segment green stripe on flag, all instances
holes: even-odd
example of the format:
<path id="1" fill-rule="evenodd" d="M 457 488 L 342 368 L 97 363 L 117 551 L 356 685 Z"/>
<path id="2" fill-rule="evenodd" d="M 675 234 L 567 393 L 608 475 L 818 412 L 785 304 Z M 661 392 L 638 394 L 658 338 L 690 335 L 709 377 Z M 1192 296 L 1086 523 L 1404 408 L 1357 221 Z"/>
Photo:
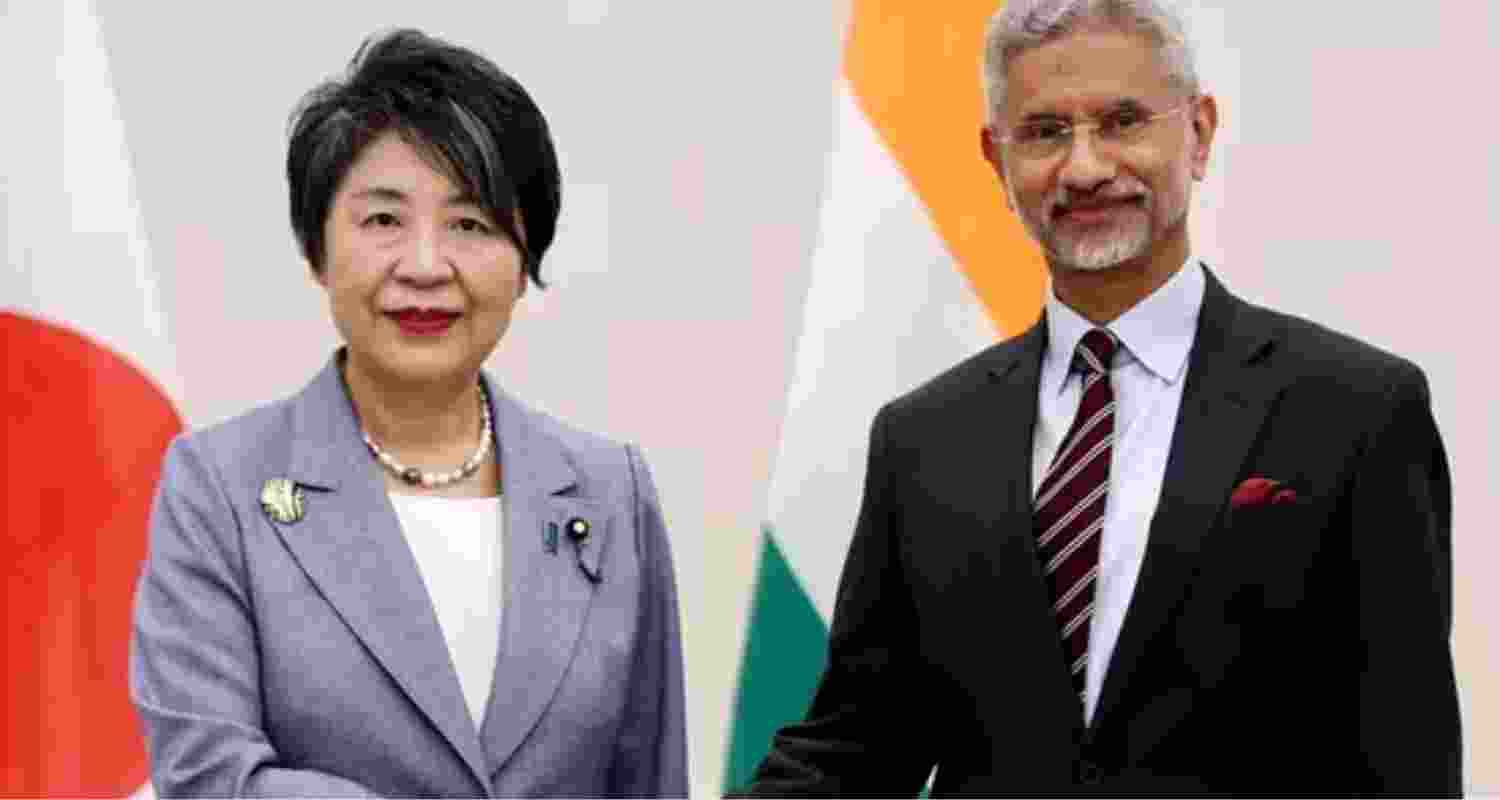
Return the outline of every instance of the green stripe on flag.
<path id="1" fill-rule="evenodd" d="M 750 615 L 725 774 L 725 791 L 746 785 L 768 750 L 776 730 L 804 717 L 826 663 L 828 629 L 778 545 L 771 525 L 763 526 L 763 544 Z"/>

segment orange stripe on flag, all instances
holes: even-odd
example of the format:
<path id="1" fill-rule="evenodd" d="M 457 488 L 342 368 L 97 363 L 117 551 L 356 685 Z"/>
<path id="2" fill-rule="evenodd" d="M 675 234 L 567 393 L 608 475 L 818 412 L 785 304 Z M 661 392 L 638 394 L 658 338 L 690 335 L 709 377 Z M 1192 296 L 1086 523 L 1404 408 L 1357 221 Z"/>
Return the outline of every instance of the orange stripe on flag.
<path id="1" fill-rule="evenodd" d="M 1003 189 L 980 152 L 979 131 L 984 122 L 983 93 L 980 76 L 984 31 L 989 16 L 999 7 L 994 0 L 855 0 L 844 69 L 857 101 L 903 169 L 933 219 L 935 227 L 981 299 L 992 321 L 1005 337 L 1019 333 L 1038 318 L 1045 285 L 1045 265 L 1039 251 L 1005 203 Z"/>

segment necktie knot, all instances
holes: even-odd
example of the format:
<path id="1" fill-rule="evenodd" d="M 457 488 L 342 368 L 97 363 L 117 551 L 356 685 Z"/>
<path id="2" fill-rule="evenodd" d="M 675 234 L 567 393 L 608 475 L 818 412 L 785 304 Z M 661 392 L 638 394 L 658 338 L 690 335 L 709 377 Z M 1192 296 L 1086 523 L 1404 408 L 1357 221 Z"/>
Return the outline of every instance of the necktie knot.
<path id="1" fill-rule="evenodd" d="M 1092 373 L 1104 374 L 1108 373 L 1119 344 L 1114 335 L 1106 329 L 1094 328 L 1085 334 L 1079 343 L 1075 358 L 1075 368 Z"/>

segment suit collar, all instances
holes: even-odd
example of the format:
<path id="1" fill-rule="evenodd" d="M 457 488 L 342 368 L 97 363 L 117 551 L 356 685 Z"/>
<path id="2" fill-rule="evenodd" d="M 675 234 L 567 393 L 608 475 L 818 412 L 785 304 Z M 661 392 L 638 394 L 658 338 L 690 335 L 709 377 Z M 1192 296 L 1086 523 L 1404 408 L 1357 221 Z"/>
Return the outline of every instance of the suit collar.
<path id="1" fill-rule="evenodd" d="M 341 369 L 342 350 L 335 355 L 293 401 L 292 409 L 294 436 L 290 478 L 301 485 L 336 491 L 353 476 L 362 476 L 370 472 L 370 455 L 362 440 L 360 422 Z M 499 387 L 488 374 L 480 373 L 488 394 L 497 443 L 504 468 L 502 491 L 507 495 L 549 494 L 565 490 L 576 483 L 577 475 L 561 443 L 541 430 L 539 416 Z"/>
<path id="2" fill-rule="evenodd" d="M 1220 353 L 1227 357 L 1224 363 L 1239 366 L 1253 365 L 1268 355 L 1281 336 L 1283 328 L 1275 316 L 1256 306 L 1249 304 L 1231 293 L 1206 265 L 1204 271 L 1205 282 L 1202 308 L 1194 348 L 1194 354 L 1210 349 L 1205 354 L 1210 356 Z"/>
<path id="3" fill-rule="evenodd" d="M 1163 382 L 1174 383 L 1180 379 L 1195 333 L 1206 285 L 1205 268 L 1190 258 L 1165 283 L 1105 327 L 1123 344 L 1116 366 L 1136 360 Z M 1049 291 L 1044 311 L 1050 345 L 1043 359 L 1042 391 L 1060 392 L 1071 368 L 1074 353 L 1083 335 L 1096 326 L 1076 311 L 1061 302 L 1053 291 Z"/>
<path id="4" fill-rule="evenodd" d="M 1049 334 L 1045 314 L 1021 335 L 997 345 L 979 356 L 986 364 L 986 370 L 992 379 L 1020 386 L 1034 382 L 1039 372 L 1042 358 L 1048 344 Z"/>
<path id="5" fill-rule="evenodd" d="M 353 476 L 363 477 L 369 472 L 368 451 L 362 441 L 358 417 L 341 370 L 342 350 L 334 354 L 314 378 L 292 401 L 293 442 L 289 478 L 301 485 L 330 491 L 337 490 Z"/>
<path id="6" fill-rule="evenodd" d="M 502 492 L 509 497 L 548 496 L 566 491 L 578 483 L 578 475 L 567 451 L 559 441 L 544 430 L 541 415 L 522 404 L 497 385 L 486 373 L 481 378 L 488 393 L 502 467 Z"/>
<path id="7" fill-rule="evenodd" d="M 1189 359 L 1187 379 L 1157 508 L 1150 526 L 1146 552 L 1093 719 L 1094 728 L 1106 721 L 1126 690 L 1130 671 L 1136 668 L 1152 638 L 1170 630 L 1168 619 L 1196 573 L 1198 554 L 1205 536 L 1218 527 L 1235 479 L 1286 382 L 1286 375 L 1275 369 L 1274 353 L 1282 332 L 1274 316 L 1235 297 L 1205 268 L 1206 282 L 1202 309 Z"/>

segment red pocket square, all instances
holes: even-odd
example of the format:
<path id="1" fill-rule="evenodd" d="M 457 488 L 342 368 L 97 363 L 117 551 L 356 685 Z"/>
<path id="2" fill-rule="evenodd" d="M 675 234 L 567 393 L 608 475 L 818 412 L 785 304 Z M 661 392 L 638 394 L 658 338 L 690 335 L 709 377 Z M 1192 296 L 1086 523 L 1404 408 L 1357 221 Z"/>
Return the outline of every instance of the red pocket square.
<path id="1" fill-rule="evenodd" d="M 1231 499 L 1231 509 L 1237 509 L 1254 506 L 1296 503 L 1298 497 L 1295 490 L 1284 486 L 1281 482 L 1261 477 L 1253 477 L 1245 480 L 1234 490 Z"/>

